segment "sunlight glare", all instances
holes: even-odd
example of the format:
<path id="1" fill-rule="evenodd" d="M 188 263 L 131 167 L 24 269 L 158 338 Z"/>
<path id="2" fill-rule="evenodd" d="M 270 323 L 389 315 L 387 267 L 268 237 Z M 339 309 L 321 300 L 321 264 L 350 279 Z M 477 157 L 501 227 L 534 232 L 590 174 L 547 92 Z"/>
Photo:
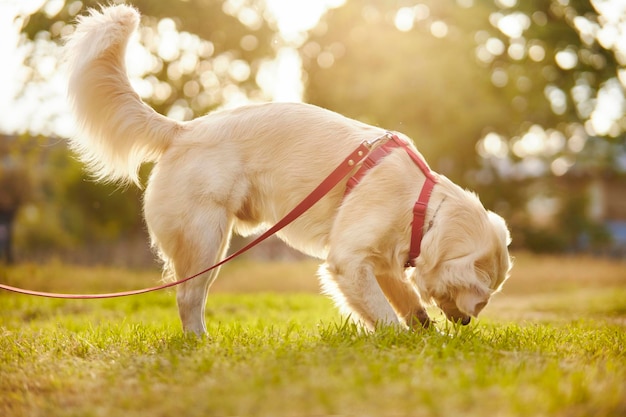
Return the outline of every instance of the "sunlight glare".
<path id="1" fill-rule="evenodd" d="M 582 41 L 587 45 L 592 45 L 595 40 L 599 27 L 599 25 L 582 16 L 576 16 L 573 20 L 574 26 L 578 31 Z"/>
<path id="2" fill-rule="evenodd" d="M 250 77 L 251 71 L 249 64 L 246 61 L 238 59 L 240 60 L 233 60 L 230 64 L 229 70 L 228 71 L 231 77 L 238 82 L 244 82 Z"/>
<path id="3" fill-rule="evenodd" d="M 444 22 L 440 20 L 436 21 L 435 21 L 431 24 L 430 29 L 432 35 L 437 38 L 444 38 L 448 33 L 448 25 Z"/>
<path id="4" fill-rule="evenodd" d="M 338 7 L 345 3 L 345 0 L 303 0 L 299 1 L 285 0 L 266 0 L 269 11 L 274 18 L 283 39 L 289 46 L 280 48 L 277 52 L 276 60 L 264 63 L 258 73 L 257 81 L 263 90 L 272 97 L 273 101 L 302 101 L 304 89 L 302 79 L 302 62 L 299 54 L 294 48 L 298 47 L 306 38 L 304 34 L 318 23 L 322 15 L 329 9 Z M 334 56 L 321 56 L 321 64 L 331 66 L 334 62 Z"/>
<path id="5" fill-rule="evenodd" d="M 532 197 L 526 204 L 527 211 L 532 217 L 533 223 L 538 226 L 542 225 L 547 226 L 553 224 L 555 216 L 558 214 L 560 207 L 560 200 L 555 197 L 550 197 L 538 194 Z"/>
<path id="6" fill-rule="evenodd" d="M 620 130 L 617 124 L 622 116 L 623 111 L 626 106 L 626 102 L 623 91 L 618 80 L 612 79 L 605 83 L 598 93 L 596 107 L 592 112 L 590 121 L 595 133 L 601 135 L 617 136 Z"/>
<path id="7" fill-rule="evenodd" d="M 519 38 L 523 35 L 524 31 L 530 27 L 530 18 L 526 14 L 519 12 L 515 12 L 510 14 L 502 16 L 497 20 L 496 27 L 504 34 L 511 38 Z"/>
<path id="8" fill-rule="evenodd" d="M 514 38 L 511 42 L 507 50 L 508 55 L 515 60 L 521 60 L 525 57 L 526 53 L 526 49 L 525 44 L 522 38 Z"/>
<path id="9" fill-rule="evenodd" d="M 518 157 L 523 158 L 530 156 L 535 156 L 543 153 L 545 149 L 545 144 L 547 137 L 545 130 L 540 125 L 532 125 L 527 133 L 523 135 L 521 139 L 515 141 L 513 145 L 513 151 Z"/>
<path id="10" fill-rule="evenodd" d="M 330 8 L 340 7 L 346 0 L 309 0 L 305 1 L 281 0 L 266 0 L 269 11 L 275 17 L 278 28 L 286 41 L 296 41 L 301 33 L 311 29 L 316 25 L 323 14 Z"/>
<path id="11" fill-rule="evenodd" d="M 65 4 L 65 0 L 48 0 L 45 4 L 43 8 L 44 13 L 50 18 L 51 18 L 57 15 L 62 9 Z"/>
<path id="12" fill-rule="evenodd" d="M 134 78 L 142 77 L 145 74 L 149 72 L 154 64 L 152 59 L 152 55 L 139 43 L 137 33 L 133 33 L 127 47 L 127 53 L 125 57 L 125 63 L 129 77 Z"/>
<path id="13" fill-rule="evenodd" d="M 497 5 L 503 8 L 509 8 L 513 7 L 517 4 L 517 0 L 496 0 Z"/>
<path id="14" fill-rule="evenodd" d="M 600 22 L 600 28 L 594 27 L 597 41 L 604 47 L 615 51 L 615 55 L 618 61 L 622 66 L 626 65 L 626 27 L 625 23 L 626 9 L 626 1 L 622 0 L 591 0 L 592 6 L 597 10 L 601 17 Z"/>
<path id="15" fill-rule="evenodd" d="M 176 29 L 176 26 L 173 20 L 168 18 L 165 18 L 158 22 L 158 32 L 160 37 L 158 45 L 158 53 L 160 57 L 166 61 L 173 61 L 178 57 L 180 49 L 179 46 L 179 34 Z"/>
<path id="16" fill-rule="evenodd" d="M 550 101 L 551 108 L 554 113 L 558 115 L 564 114 L 567 109 L 567 97 L 564 91 L 557 87 L 553 85 L 548 85 L 544 90 L 544 94 L 546 98 Z"/>
<path id="17" fill-rule="evenodd" d="M 396 13 L 394 21 L 394 25 L 399 31 L 406 32 L 410 31 L 413 28 L 415 19 L 415 12 L 413 8 L 409 7 L 401 7 Z"/>
<path id="18" fill-rule="evenodd" d="M 587 134 L 583 126 L 577 125 L 573 132 L 567 141 L 567 149 L 573 153 L 577 153 L 581 152 L 584 148 L 588 138 Z"/>
<path id="19" fill-rule="evenodd" d="M 275 61 L 268 61 L 263 64 L 257 75 L 256 81 L 264 91 L 271 95 L 273 101 L 286 102 L 301 101 L 303 94 L 303 86 L 301 78 L 302 72 L 302 64 L 300 56 L 296 50 L 291 48 L 281 48 Z"/>
<path id="20" fill-rule="evenodd" d="M 561 68 L 565 70 L 569 70 L 574 68 L 578 63 L 578 58 L 576 52 L 573 48 L 567 48 L 556 53 L 555 58 L 557 65 Z"/>
<path id="21" fill-rule="evenodd" d="M 573 159 L 563 156 L 562 156 L 555 159 L 550 165 L 551 170 L 555 176 L 561 176 L 567 173 L 569 169 L 573 166 L 575 161 Z"/>
<path id="22" fill-rule="evenodd" d="M 508 153 L 508 147 L 506 142 L 501 136 L 494 132 L 490 132 L 482 139 L 477 143 L 477 150 L 480 155 L 484 158 L 495 157 L 499 159 L 505 158 Z"/>
<path id="23" fill-rule="evenodd" d="M 535 43 L 530 46 L 528 50 L 528 54 L 531 59 L 532 60 L 536 62 L 541 62 L 545 57 L 545 51 L 544 47 L 537 43 Z"/>
<path id="24" fill-rule="evenodd" d="M 503 54 L 505 50 L 505 46 L 503 42 L 499 39 L 495 37 L 491 37 L 486 41 L 485 46 L 487 50 L 491 55 L 498 56 Z"/>

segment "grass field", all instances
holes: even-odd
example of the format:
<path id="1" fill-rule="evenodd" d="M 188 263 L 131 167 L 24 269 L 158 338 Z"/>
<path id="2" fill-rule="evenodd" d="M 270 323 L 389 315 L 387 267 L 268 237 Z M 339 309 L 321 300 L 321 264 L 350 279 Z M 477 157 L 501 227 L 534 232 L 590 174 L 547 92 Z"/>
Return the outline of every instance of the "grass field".
<path id="1" fill-rule="evenodd" d="M 626 416 L 626 262 L 575 257 L 559 258 L 518 254 L 514 273 L 504 292 L 494 298 L 479 321 L 467 327 L 453 327 L 439 318 L 437 328 L 414 333 L 385 329 L 366 335 L 338 316 L 328 299 L 318 295 L 314 262 L 266 263 L 241 261 L 225 267 L 206 308 L 211 338 L 198 339 L 181 335 L 173 292 L 167 291 L 123 299 L 67 301 L 36 298 L 0 292 L 0 416 L 300 416 L 319 415 L 412 416 Z M 73 292 L 120 290 L 154 285 L 159 271 L 136 271 L 106 268 L 84 268 L 52 263 L 43 266 L 25 265 L 0 269 L 0 282 L 36 289 Z"/>

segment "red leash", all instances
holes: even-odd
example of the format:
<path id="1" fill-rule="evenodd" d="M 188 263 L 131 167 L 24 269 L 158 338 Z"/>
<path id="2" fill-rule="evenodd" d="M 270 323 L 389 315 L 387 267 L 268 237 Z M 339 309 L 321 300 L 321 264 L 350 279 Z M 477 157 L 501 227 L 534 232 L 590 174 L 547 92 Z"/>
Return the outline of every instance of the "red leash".
<path id="1" fill-rule="evenodd" d="M 0 289 L 27 295 L 52 298 L 73 299 L 97 299 L 121 297 L 142 294 L 176 286 L 195 278 L 224 264 L 252 248 L 280 230 L 292 222 L 305 212 L 323 197 L 354 169 L 354 167 L 367 157 L 372 149 L 380 142 L 392 139 L 395 135 L 387 133 L 371 141 L 364 141 L 300 203 L 282 219 L 271 228 L 246 246 L 214 265 L 189 277 L 176 281 L 153 287 L 135 290 L 111 293 L 95 294 L 69 294 L 34 291 L 0 284 Z"/>

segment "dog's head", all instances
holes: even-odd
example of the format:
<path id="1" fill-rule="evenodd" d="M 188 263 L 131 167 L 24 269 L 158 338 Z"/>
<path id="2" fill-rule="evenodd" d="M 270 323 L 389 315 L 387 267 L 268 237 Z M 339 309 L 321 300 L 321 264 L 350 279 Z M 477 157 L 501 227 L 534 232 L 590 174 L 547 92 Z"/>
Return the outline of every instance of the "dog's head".
<path id="1" fill-rule="evenodd" d="M 423 238 L 420 255 L 417 259 L 414 278 L 422 299 L 427 302 L 434 302 L 445 314 L 450 321 L 468 324 L 472 317 L 476 317 L 488 303 L 491 295 L 499 291 L 509 274 L 511 262 L 507 248 L 511 240 L 505 221 L 495 213 L 486 210 L 474 195 L 468 193 L 465 201 L 444 200 L 433 224 Z"/>

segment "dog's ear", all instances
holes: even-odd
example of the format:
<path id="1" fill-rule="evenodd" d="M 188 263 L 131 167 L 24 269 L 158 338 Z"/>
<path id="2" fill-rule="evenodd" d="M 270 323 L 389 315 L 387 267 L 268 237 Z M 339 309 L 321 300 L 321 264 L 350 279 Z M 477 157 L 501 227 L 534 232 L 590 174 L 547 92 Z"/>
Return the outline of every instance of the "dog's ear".
<path id="1" fill-rule="evenodd" d="M 425 234 L 421 243 L 421 254 L 417 260 L 417 264 L 422 274 L 426 274 L 433 270 L 440 263 L 443 251 L 441 247 L 440 230 L 433 230 Z"/>
<path id="2" fill-rule="evenodd" d="M 498 291 L 506 279 L 508 279 L 512 265 L 512 261 L 507 248 L 511 243 L 511 236 L 505 221 L 504 219 L 495 213 L 488 211 L 488 218 L 499 240 L 499 244 L 495 248 L 494 259 L 498 262 L 495 269 L 491 271 L 495 274 L 491 276 L 494 280 L 491 286 L 492 289 Z"/>
<path id="3" fill-rule="evenodd" d="M 502 217 L 492 211 L 488 210 L 487 212 L 488 218 L 491 224 L 494 229 L 498 234 L 499 238 L 504 245 L 508 247 L 511 243 L 512 239 L 509 231 L 505 221 Z"/>
<path id="4" fill-rule="evenodd" d="M 489 292 L 477 287 L 473 286 L 472 287 L 462 290 L 458 295 L 456 299 L 457 308 L 466 314 L 476 317 L 488 303 L 490 296 Z"/>

